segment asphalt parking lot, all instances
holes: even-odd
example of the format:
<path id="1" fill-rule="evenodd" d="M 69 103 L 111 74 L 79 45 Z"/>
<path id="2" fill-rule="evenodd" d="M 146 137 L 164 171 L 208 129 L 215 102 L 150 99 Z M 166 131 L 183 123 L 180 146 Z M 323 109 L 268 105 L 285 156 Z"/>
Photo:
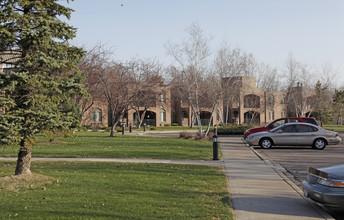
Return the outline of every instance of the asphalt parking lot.
<path id="1" fill-rule="evenodd" d="M 254 147 L 255 151 L 256 150 L 272 163 L 278 164 L 286 170 L 286 174 L 293 176 L 296 184 L 300 186 L 302 181 L 306 179 L 307 171 L 308 167 L 313 167 L 318 168 L 340 164 L 344 164 L 344 144 L 342 143 L 338 145 L 331 145 L 327 146 L 324 150 L 315 150 L 310 147 L 306 146 L 274 146 L 270 149 L 262 149 L 259 147 Z"/>
<path id="2" fill-rule="evenodd" d="M 283 173 L 291 179 L 297 185 L 301 188 L 301 182 L 306 179 L 308 167 L 320 168 L 344 163 L 344 142 L 338 145 L 329 145 L 323 150 L 315 150 L 310 147 L 306 146 L 274 146 L 270 149 L 262 149 L 257 146 L 253 147 L 260 155 L 271 162 L 272 164 L 281 166 Z M 330 213 L 337 219 L 344 219 L 344 213 Z M 344 139 L 343 134 L 341 136 L 343 141 Z"/>

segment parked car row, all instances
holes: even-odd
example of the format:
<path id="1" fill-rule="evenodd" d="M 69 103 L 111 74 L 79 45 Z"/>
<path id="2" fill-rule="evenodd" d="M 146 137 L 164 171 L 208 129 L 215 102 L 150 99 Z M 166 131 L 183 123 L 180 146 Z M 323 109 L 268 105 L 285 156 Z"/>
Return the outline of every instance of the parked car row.
<path id="1" fill-rule="evenodd" d="M 306 123 L 286 123 L 268 131 L 262 132 L 258 132 L 250 135 L 245 139 L 249 145 L 253 145 L 260 146 L 265 149 L 270 149 L 273 145 L 296 146 L 311 146 L 315 149 L 319 150 L 323 150 L 327 145 L 338 144 L 341 142 L 341 138 L 337 132 L 329 131 L 318 126 L 312 124 Z"/>
<path id="2" fill-rule="evenodd" d="M 289 117 L 285 118 L 280 118 L 275 120 L 263 127 L 252 128 L 245 131 L 244 134 L 244 138 L 251 134 L 264 131 L 267 131 L 275 128 L 286 123 L 299 122 L 310 123 L 316 125 L 318 125 L 318 123 L 315 119 L 314 117 Z"/>
<path id="3" fill-rule="evenodd" d="M 249 145 L 257 146 L 261 146 L 261 148 L 268 149 L 274 145 L 278 146 L 311 146 L 315 149 L 319 150 L 323 150 L 327 145 L 339 144 L 341 141 L 340 135 L 336 132 L 327 130 L 321 127 L 319 127 L 317 122 L 314 118 L 308 117 L 296 117 L 292 118 L 284 118 L 278 119 L 272 122 L 264 127 L 249 129 L 245 132 L 244 138 Z"/>

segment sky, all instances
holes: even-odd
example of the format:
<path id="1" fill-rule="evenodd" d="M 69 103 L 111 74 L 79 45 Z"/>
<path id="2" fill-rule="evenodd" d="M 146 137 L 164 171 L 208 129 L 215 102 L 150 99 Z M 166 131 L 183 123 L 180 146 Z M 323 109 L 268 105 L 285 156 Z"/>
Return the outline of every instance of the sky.
<path id="1" fill-rule="evenodd" d="M 72 14 L 71 19 L 67 22 L 78 29 L 77 36 L 71 43 L 89 49 L 99 44 L 114 50 L 115 59 L 121 61 L 131 60 L 132 58 L 155 59 L 167 65 L 171 62 L 171 57 L 167 56 L 165 46 L 168 42 L 179 43 L 188 37 L 185 29 L 195 23 L 203 30 L 203 34 L 211 39 L 210 44 L 213 53 L 220 49 L 225 40 L 233 48 L 239 48 L 248 53 L 252 53 L 257 60 L 274 67 L 281 68 L 290 54 L 297 60 L 306 64 L 317 67 L 330 64 L 337 73 L 337 82 L 344 86 L 344 0 L 338 0 L 97 0 L 76 0 L 67 4 L 65 0 L 60 0 L 61 3 L 75 10 Z"/>

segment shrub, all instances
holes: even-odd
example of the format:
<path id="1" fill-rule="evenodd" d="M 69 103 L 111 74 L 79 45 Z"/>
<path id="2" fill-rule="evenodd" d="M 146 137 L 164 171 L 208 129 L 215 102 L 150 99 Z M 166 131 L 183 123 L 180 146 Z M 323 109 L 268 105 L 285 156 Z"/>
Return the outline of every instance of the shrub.
<path id="1" fill-rule="evenodd" d="M 212 138 L 214 134 L 214 132 L 209 132 L 207 136 L 203 135 L 205 134 L 199 135 L 199 133 L 198 132 L 193 135 L 192 133 L 188 132 L 187 132 L 183 131 L 185 132 L 180 132 L 179 134 L 179 138 L 184 139 L 189 139 L 203 141 L 212 141 Z"/>
<path id="2" fill-rule="evenodd" d="M 179 126 L 179 124 L 177 123 L 172 123 L 172 126 Z"/>
<path id="3" fill-rule="evenodd" d="M 199 133 L 196 133 L 195 138 L 195 140 L 204 141 L 212 141 L 212 137 L 216 134 L 215 133 L 210 131 L 206 137 L 206 135 L 202 133 L 202 135 L 199 135 Z"/>
<path id="4" fill-rule="evenodd" d="M 150 127 L 150 130 L 157 130 L 157 128 L 155 127 Z"/>
<path id="5" fill-rule="evenodd" d="M 90 125 L 85 125 L 80 129 L 85 130 L 86 130 L 86 131 L 91 129 L 92 126 Z"/>
<path id="6" fill-rule="evenodd" d="M 189 133 L 184 131 L 185 132 L 180 132 L 179 134 L 179 138 L 184 139 L 192 139 L 192 134 Z"/>
<path id="7" fill-rule="evenodd" d="M 250 128 L 251 128 L 251 126 L 245 125 L 228 125 L 230 126 L 218 127 L 218 131 L 217 131 L 219 135 L 243 135 L 245 131 L 246 130 Z M 214 129 L 211 130 L 214 131 Z"/>

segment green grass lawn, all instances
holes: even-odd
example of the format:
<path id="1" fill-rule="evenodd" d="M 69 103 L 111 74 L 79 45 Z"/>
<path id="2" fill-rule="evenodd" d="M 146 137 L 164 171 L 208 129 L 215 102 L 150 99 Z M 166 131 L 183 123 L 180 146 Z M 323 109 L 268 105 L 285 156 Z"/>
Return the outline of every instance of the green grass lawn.
<path id="1" fill-rule="evenodd" d="M 30 184 L 23 188 L 8 190 L 2 178 L 13 173 L 15 166 L 15 162 L 0 162 L 0 219 L 137 219 L 232 219 L 226 182 L 226 178 L 222 169 L 217 167 L 163 164 L 141 164 L 97 163 L 55 162 L 33 162 L 31 170 L 35 173 L 54 178 L 51 184 L 36 187 Z"/>
<path id="2" fill-rule="evenodd" d="M 162 159 L 180 159 L 203 160 L 212 160 L 212 142 L 199 141 L 170 138 L 163 138 L 143 136 L 116 135 L 115 137 L 109 137 L 109 133 L 99 132 L 77 132 L 77 138 L 58 138 L 56 142 L 51 143 L 48 138 L 41 136 L 38 139 L 37 144 L 33 145 L 32 157 L 58 157 L 81 158 L 93 157 L 100 158 L 139 158 Z M 19 147 L 17 146 L 2 146 L 0 149 L 0 157 L 16 157 Z"/>
<path id="3" fill-rule="evenodd" d="M 324 125 L 323 127 L 328 130 L 330 130 L 338 132 L 344 132 L 344 125 Z"/>

